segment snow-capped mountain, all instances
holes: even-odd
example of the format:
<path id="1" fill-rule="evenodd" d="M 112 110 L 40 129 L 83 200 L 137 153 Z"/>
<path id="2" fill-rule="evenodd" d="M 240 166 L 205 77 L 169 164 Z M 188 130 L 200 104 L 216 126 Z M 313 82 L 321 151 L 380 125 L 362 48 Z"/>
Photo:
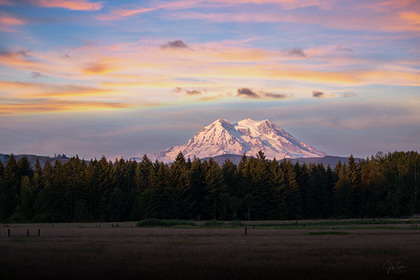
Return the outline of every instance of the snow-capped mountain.
<path id="1" fill-rule="evenodd" d="M 218 119 L 201 130 L 184 145 L 176 146 L 170 148 L 152 157 L 159 160 L 167 162 L 173 161 L 181 151 L 186 158 L 207 158 L 225 154 L 230 154 L 254 156 L 260 151 L 264 152 L 267 158 L 272 159 L 319 157 L 324 157 L 325 154 L 306 144 L 298 140 L 283 129 L 278 127 L 269 120 L 258 121 L 250 119 L 245 119 L 233 124 L 223 119 Z"/>

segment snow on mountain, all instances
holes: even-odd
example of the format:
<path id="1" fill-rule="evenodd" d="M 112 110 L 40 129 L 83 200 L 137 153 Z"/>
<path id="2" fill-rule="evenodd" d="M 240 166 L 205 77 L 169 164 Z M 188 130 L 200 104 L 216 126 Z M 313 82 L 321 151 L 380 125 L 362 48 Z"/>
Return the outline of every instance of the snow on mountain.
<path id="1" fill-rule="evenodd" d="M 170 148 L 152 157 L 159 160 L 167 162 L 173 161 L 181 151 L 186 158 L 206 158 L 226 154 L 230 154 L 254 156 L 260 151 L 263 151 L 267 158 L 273 159 L 296 158 L 321 157 L 325 156 L 325 154 L 306 144 L 298 140 L 283 129 L 278 127 L 269 120 L 258 121 L 250 119 L 245 119 L 233 124 L 223 119 L 218 119 L 201 130 L 184 145 L 176 146 Z"/>

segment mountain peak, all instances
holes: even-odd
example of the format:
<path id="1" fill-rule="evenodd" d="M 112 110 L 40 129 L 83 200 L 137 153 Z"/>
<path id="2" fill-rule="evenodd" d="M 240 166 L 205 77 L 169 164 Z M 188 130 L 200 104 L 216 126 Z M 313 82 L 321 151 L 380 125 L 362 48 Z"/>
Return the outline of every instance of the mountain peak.
<path id="1" fill-rule="evenodd" d="M 185 145 L 175 146 L 159 154 L 158 159 L 164 161 L 173 161 L 181 151 L 185 157 L 194 158 L 192 157 L 205 158 L 226 154 L 230 154 L 254 156 L 260 151 L 264 152 L 267 158 L 277 158 L 275 159 L 306 157 L 323 157 L 325 154 L 306 144 L 298 140 L 281 128 L 277 128 L 273 122 L 267 119 L 259 121 L 248 118 L 241 120 L 236 123 L 232 123 L 224 119 L 220 118 L 206 126 L 190 139 Z"/>
<path id="2" fill-rule="evenodd" d="M 207 127 L 216 125 L 225 126 L 231 126 L 232 124 L 232 123 L 225 119 L 220 118 L 216 120 L 207 126 Z"/>

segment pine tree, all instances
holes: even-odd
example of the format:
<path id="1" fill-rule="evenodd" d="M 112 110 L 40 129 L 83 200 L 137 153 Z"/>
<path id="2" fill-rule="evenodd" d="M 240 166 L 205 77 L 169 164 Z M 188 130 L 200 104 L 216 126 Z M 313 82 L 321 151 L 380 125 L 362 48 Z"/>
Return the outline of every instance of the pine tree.
<path id="1" fill-rule="evenodd" d="M 207 188 L 208 196 L 208 200 L 210 213 L 209 214 L 213 219 L 226 218 L 228 210 L 228 196 L 226 190 L 226 186 L 224 183 L 224 178 L 222 170 L 218 164 L 214 160 L 210 159 L 208 162 L 208 166 L 206 171 L 205 180 Z"/>
<path id="2" fill-rule="evenodd" d="M 15 211 L 17 204 L 18 192 L 20 185 L 20 180 L 19 176 L 18 169 L 15 157 L 12 154 L 9 158 L 5 168 L 4 167 L 2 184 L 0 186 L 0 220 L 5 220 L 11 216 Z"/>
<path id="3" fill-rule="evenodd" d="M 284 197 L 286 212 L 286 219 L 298 219 L 302 218 L 302 200 L 301 195 L 300 188 L 297 182 L 295 173 L 292 165 L 289 163 L 285 165 L 286 169 L 285 175 L 286 179 L 286 186 L 284 190 Z"/>
<path id="4" fill-rule="evenodd" d="M 351 182 L 349 178 L 347 169 L 346 165 L 342 165 L 338 171 L 338 180 L 335 187 L 335 212 L 338 217 L 352 217 L 352 191 Z"/>
<path id="5" fill-rule="evenodd" d="M 19 198 L 19 200 L 16 212 L 17 220 L 28 221 L 29 221 L 33 218 L 34 210 L 35 197 L 36 195 L 35 189 L 28 176 L 24 176 L 22 177 L 21 188 L 21 192 Z"/>
<path id="6" fill-rule="evenodd" d="M 188 185 L 184 192 L 185 206 L 186 206 L 184 214 L 187 218 L 188 217 L 200 220 L 200 219 L 207 218 L 209 212 L 207 204 L 207 190 L 205 182 L 205 176 L 203 168 L 202 163 L 199 159 L 195 159 L 192 163 L 191 168 L 189 172 L 189 176 Z"/>

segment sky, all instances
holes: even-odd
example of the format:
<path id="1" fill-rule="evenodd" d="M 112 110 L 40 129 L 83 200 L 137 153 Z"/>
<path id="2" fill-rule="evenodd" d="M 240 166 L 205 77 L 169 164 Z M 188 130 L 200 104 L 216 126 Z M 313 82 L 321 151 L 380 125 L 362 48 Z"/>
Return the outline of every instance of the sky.
<path id="1" fill-rule="evenodd" d="M 301 140 L 330 155 L 354 155 L 362 157 L 399 150 L 420 150 L 420 1 L 412 0 L 160 0 L 130 1 L 62 0 L 0 0 L 0 153 L 55 155 L 63 153 L 88 158 L 106 156 L 110 158 L 139 156 L 184 143 L 199 129 L 220 117 L 234 122 L 244 118 L 269 119 Z"/>

